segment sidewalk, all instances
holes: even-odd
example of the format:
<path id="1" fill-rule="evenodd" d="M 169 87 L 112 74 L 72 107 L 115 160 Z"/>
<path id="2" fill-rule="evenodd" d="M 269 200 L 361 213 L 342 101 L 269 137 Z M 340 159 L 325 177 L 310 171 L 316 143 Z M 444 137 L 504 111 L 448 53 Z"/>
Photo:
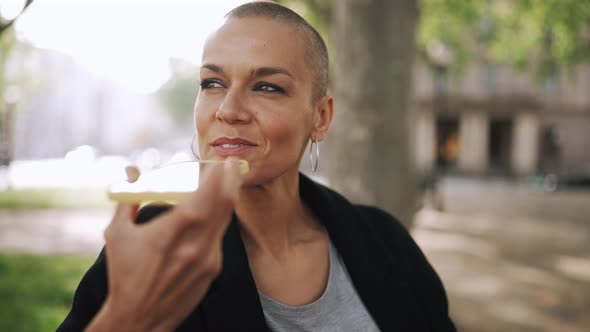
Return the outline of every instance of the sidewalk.
<path id="1" fill-rule="evenodd" d="M 39 254 L 59 253 L 64 254 L 85 254 L 93 256 L 97 256 L 103 244 L 103 233 L 112 216 L 112 211 L 108 209 L 86 210 L 64 210 L 30 209 L 24 210 L 0 209 L 0 251 L 7 252 L 25 252 Z"/>
<path id="2" fill-rule="evenodd" d="M 417 216 L 413 235 L 443 280 L 449 297 L 451 315 L 456 323 L 459 331 L 468 332 L 528 331 L 543 332 L 590 332 L 590 224 L 584 222 L 544 220 L 540 219 L 452 215 L 430 210 L 422 210 Z"/>
<path id="3" fill-rule="evenodd" d="M 526 218 L 491 217 L 484 214 L 475 215 L 442 213 L 432 210 L 423 210 L 418 213 L 413 235 L 443 280 L 449 297 L 451 315 L 461 332 L 533 332 L 590 332 L 590 224 L 582 221 L 550 220 Z M 96 256 L 102 246 L 104 228 L 108 225 L 112 211 L 108 210 L 0 210 L 0 251 L 8 252 L 55 253 L 75 253 Z"/>

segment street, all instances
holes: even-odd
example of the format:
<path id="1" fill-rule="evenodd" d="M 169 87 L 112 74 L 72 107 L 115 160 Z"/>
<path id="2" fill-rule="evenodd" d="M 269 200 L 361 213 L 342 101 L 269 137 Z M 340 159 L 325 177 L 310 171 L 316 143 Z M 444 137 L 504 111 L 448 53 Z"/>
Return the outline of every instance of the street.
<path id="1" fill-rule="evenodd" d="M 559 211 L 545 212 L 550 218 L 544 218 L 537 212 L 519 211 L 517 207 L 495 213 L 493 208 L 482 209 L 482 200 L 499 208 L 511 199 L 499 191 L 486 195 L 465 194 L 445 191 L 444 212 L 427 207 L 418 212 L 412 234 L 444 282 L 449 299 L 451 316 L 461 332 L 523 331 L 590 332 L 590 226 L 585 219 L 589 194 L 576 194 L 577 204 L 568 196 L 541 196 L 530 198 L 528 203 L 521 202 L 528 193 L 522 191 L 520 206 L 537 209 L 540 204 L 545 210 L 558 209 L 565 204 L 559 201 L 565 199 L 569 205 L 564 218 L 558 218 Z M 111 210 L 16 210 L 0 209 L 0 252 L 28 252 L 37 254 L 56 253 L 73 253 L 96 256 L 102 246 L 102 234 L 111 217 Z"/>

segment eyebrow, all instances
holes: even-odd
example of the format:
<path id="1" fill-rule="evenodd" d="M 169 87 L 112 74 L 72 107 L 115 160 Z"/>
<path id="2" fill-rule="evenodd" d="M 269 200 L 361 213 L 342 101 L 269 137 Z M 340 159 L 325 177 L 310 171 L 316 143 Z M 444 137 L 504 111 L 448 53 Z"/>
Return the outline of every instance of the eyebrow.
<path id="1" fill-rule="evenodd" d="M 201 69 L 208 69 L 215 72 L 219 73 L 223 73 L 223 72 L 222 68 L 216 65 L 212 64 L 205 64 L 201 66 Z"/>
<path id="2" fill-rule="evenodd" d="M 295 76 L 285 69 L 277 67 L 262 67 L 258 68 L 254 68 L 251 72 L 253 77 L 268 76 L 276 74 L 282 74 L 287 76 L 294 80 L 295 80 Z"/>
<path id="3" fill-rule="evenodd" d="M 287 76 L 294 80 L 296 79 L 294 75 L 286 69 L 278 67 L 260 67 L 251 69 L 250 74 L 254 77 L 268 76 L 278 74 L 282 74 Z M 224 74 L 223 70 L 220 66 L 213 64 L 205 64 L 200 67 L 203 69 L 207 69 L 217 73 Z"/>

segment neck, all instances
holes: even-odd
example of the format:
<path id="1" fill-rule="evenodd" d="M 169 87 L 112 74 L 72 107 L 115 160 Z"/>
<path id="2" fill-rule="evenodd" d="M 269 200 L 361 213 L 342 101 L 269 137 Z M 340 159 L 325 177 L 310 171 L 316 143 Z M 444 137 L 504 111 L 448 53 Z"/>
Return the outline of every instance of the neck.
<path id="1" fill-rule="evenodd" d="M 236 206 L 236 212 L 240 219 L 242 236 L 248 251 L 269 253 L 275 256 L 281 256 L 285 254 L 294 246 L 317 233 L 319 226 L 301 200 L 299 190 L 299 177 L 296 173 L 294 176 L 282 176 L 270 183 L 259 186 L 243 188 L 240 193 Z"/>

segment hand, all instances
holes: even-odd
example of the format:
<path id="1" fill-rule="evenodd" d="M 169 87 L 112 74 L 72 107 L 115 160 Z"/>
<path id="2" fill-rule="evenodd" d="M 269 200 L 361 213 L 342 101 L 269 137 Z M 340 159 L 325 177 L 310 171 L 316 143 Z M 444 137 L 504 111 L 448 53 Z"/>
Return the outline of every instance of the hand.
<path id="1" fill-rule="evenodd" d="M 200 302 L 212 281 L 220 272 L 222 265 L 221 247 L 223 236 L 231 218 L 233 208 L 241 183 L 238 159 L 228 158 L 224 163 L 208 165 L 198 189 L 185 200 L 147 224 L 139 225 L 134 224 L 138 206 L 118 205 L 112 222 L 105 231 L 109 293 L 101 310 L 90 324 L 88 331 L 170 331 L 177 327 Z M 131 168 L 127 174 L 131 181 L 140 174 Z"/>

